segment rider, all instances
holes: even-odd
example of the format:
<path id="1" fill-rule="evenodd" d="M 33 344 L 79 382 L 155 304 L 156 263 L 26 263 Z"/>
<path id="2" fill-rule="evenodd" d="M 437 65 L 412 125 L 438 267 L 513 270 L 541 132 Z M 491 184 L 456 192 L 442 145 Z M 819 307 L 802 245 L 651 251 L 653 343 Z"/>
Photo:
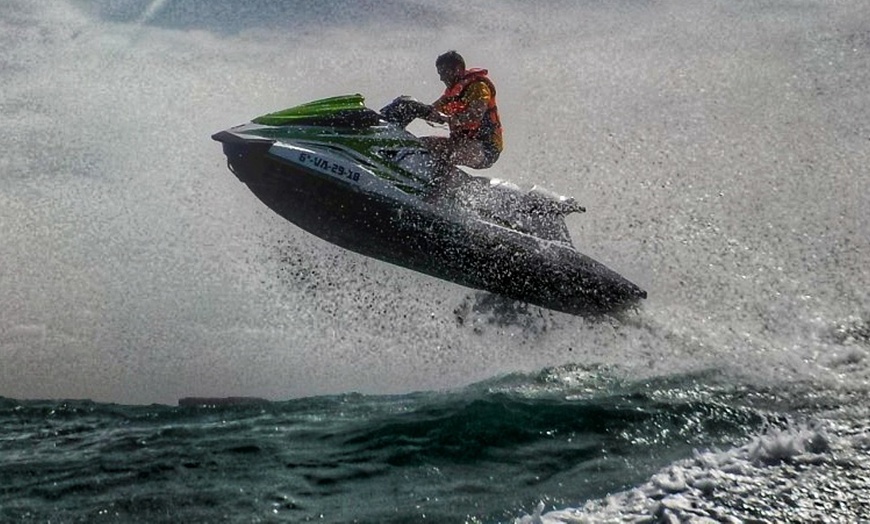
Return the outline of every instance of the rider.
<path id="1" fill-rule="evenodd" d="M 475 169 L 484 169 L 492 166 L 497 160 L 503 148 L 502 129 L 496 104 L 495 87 L 484 69 L 466 69 L 463 57 L 457 51 L 449 51 L 437 57 L 436 68 L 441 80 L 447 86 L 444 94 L 432 104 L 432 110 L 425 120 L 437 123 L 448 123 L 450 130 L 450 137 L 434 136 L 422 137 L 424 143 L 444 164 L 465 166 Z"/>

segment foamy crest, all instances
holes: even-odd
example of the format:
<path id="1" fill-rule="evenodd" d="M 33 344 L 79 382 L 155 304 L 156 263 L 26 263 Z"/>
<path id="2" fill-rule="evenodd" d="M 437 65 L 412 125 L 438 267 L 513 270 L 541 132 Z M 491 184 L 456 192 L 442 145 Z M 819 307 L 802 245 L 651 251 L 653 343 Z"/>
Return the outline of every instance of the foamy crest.
<path id="1" fill-rule="evenodd" d="M 674 464 L 652 476 L 650 480 L 637 488 L 588 502 L 581 507 L 546 512 L 542 502 L 532 514 L 515 519 L 514 524 L 541 524 L 617 522 L 742 522 L 746 520 L 777 521 L 845 521 L 862 516 L 860 512 L 870 510 L 870 482 L 863 473 L 870 464 L 867 428 L 793 426 L 785 429 L 772 429 L 738 448 L 726 451 L 696 452 L 694 457 Z"/>

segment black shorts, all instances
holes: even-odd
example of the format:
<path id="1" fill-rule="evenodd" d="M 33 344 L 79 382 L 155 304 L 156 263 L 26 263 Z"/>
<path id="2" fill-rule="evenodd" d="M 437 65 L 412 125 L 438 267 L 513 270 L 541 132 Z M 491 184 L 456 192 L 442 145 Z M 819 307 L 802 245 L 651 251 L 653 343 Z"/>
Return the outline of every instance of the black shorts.
<path id="1" fill-rule="evenodd" d="M 496 143 L 491 140 L 482 140 L 452 135 L 449 139 L 453 144 L 452 147 L 457 148 L 462 148 L 466 145 L 474 144 L 479 145 L 483 153 L 483 157 L 473 165 L 470 163 L 467 164 L 460 162 L 461 165 L 465 165 L 474 169 L 485 169 L 491 167 L 498 159 L 500 155 L 500 151 Z"/>

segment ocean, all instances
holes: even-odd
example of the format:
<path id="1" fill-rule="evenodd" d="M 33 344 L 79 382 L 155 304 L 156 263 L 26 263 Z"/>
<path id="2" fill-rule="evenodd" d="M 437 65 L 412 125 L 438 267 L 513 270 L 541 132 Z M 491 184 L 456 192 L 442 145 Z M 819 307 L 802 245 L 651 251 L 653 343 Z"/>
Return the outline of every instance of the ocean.
<path id="1" fill-rule="evenodd" d="M 866 522 L 870 517 L 870 148 L 870 5 L 862 0 L 824 1 L 498 2 L 355 1 L 53 0 L 42 2 L 8 1 L 0 4 L 0 365 L 0 522 L 450 522 L 536 524 L 612 522 Z M 506 146 L 499 163 L 482 174 L 575 197 L 588 211 L 567 220 L 576 247 L 646 289 L 650 296 L 634 309 L 610 315 L 572 316 L 496 297 L 350 253 L 311 236 L 267 210 L 229 171 L 212 133 L 268 112 L 322 97 L 360 92 L 375 110 L 402 93 L 431 101 L 442 92 L 433 59 L 448 49 L 458 49 L 472 66 L 487 67 L 497 87 Z M 415 123 L 420 134 L 438 132 Z"/>
<path id="2" fill-rule="evenodd" d="M 732 386 L 715 372 L 628 383 L 604 369 L 567 366 L 530 374 L 514 374 L 454 391 L 384 396 L 349 394 L 272 402 L 256 398 L 184 399 L 176 406 L 130 406 L 80 401 L 2 401 L 3 488 L 0 492 L 0 517 L 6 522 L 540 522 L 540 516 L 519 518 L 538 506 L 563 508 L 587 501 L 583 510 L 546 521 L 662 521 L 705 517 L 727 522 L 844 521 L 860 519 L 870 504 L 866 429 L 851 421 L 811 422 L 823 399 L 810 402 L 783 391 Z"/>

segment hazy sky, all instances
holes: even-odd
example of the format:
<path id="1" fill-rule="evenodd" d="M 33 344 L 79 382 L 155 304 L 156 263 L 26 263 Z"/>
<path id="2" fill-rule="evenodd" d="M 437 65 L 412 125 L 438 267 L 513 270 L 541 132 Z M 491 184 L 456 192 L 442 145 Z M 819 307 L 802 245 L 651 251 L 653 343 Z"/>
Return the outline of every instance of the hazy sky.
<path id="1" fill-rule="evenodd" d="M 83 397 L 116 402 L 170 402 L 187 395 L 252 395 L 281 398 L 347 391 L 386 392 L 453 387 L 502 373 L 568 362 L 619 364 L 629 375 L 736 365 L 764 377 L 837 376 L 836 354 L 818 353 L 827 332 L 850 318 L 870 318 L 868 167 L 870 163 L 870 32 L 870 5 L 862 0 L 839 2 L 499 2 L 469 6 L 465 1 L 328 2 L 295 9 L 294 2 L 164 1 L 4 2 L 0 7 L 0 109 L 6 130 L 0 138 L 0 393 L 10 397 Z M 472 291 L 343 251 L 300 231 L 265 209 L 229 172 L 211 133 L 267 112 L 321 97 L 360 91 L 376 109 L 401 93 L 434 100 L 442 89 L 432 64 L 439 53 L 456 48 L 475 66 L 488 67 L 498 87 L 507 146 L 490 175 L 575 196 L 590 210 L 569 223 L 577 247 L 648 289 L 650 297 L 632 322 L 592 321 L 535 309 L 504 326 L 486 312 L 466 311 L 475 303 Z M 857 382 L 868 377 L 867 363 L 850 370 Z"/>

